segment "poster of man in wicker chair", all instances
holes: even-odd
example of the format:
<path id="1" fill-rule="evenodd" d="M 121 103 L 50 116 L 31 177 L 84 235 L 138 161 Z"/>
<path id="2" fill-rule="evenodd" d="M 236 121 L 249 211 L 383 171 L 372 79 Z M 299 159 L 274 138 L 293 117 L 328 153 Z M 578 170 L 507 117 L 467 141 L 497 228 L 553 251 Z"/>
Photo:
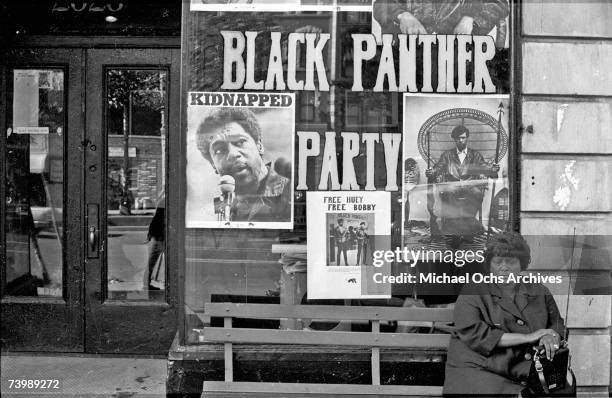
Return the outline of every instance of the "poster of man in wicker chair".
<path id="1" fill-rule="evenodd" d="M 505 228 L 508 216 L 507 206 L 508 162 L 507 158 L 508 140 L 507 128 L 508 96 L 499 95 L 487 96 L 463 96 L 417 95 L 406 94 L 404 98 L 404 128 L 403 132 L 404 152 L 404 244 L 411 247 L 460 248 L 484 246 L 488 234 Z"/>

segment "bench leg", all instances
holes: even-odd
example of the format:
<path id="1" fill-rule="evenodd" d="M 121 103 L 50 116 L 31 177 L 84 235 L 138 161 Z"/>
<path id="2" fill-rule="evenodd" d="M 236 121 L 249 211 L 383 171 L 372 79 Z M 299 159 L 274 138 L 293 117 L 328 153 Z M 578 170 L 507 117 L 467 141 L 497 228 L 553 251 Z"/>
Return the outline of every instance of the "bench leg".
<path id="1" fill-rule="evenodd" d="M 167 368 L 166 393 L 166 398 L 199 398 L 202 393 L 202 387 L 204 379 L 204 374 L 193 369 L 190 369 L 189 363 L 185 363 L 184 361 L 168 361 Z"/>

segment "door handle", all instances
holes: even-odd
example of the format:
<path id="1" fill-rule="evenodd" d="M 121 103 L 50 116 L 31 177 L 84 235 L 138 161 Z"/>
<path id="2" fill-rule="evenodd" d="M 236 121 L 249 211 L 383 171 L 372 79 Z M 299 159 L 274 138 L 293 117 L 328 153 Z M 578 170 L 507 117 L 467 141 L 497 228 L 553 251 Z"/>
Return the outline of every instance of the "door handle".
<path id="1" fill-rule="evenodd" d="M 98 258 L 99 256 L 99 208 L 98 204 L 87 204 L 87 258 Z"/>
<path id="2" fill-rule="evenodd" d="M 89 251 L 95 251 L 97 246 L 97 236 L 98 234 L 96 229 L 94 226 L 90 226 L 89 229 L 89 240 L 88 238 L 89 244 Z"/>

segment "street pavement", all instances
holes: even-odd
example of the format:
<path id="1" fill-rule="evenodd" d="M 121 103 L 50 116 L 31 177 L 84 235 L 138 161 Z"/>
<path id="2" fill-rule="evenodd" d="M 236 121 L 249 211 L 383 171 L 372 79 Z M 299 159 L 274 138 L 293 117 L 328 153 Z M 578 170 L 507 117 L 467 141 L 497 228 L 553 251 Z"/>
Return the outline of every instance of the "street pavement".
<path id="1" fill-rule="evenodd" d="M 1 391 L 2 397 L 41 397 L 50 396 L 55 398 L 60 397 L 113 397 L 117 398 L 138 397 L 165 397 L 166 367 L 167 359 L 135 358 L 115 358 L 91 356 L 53 355 L 25 355 L 21 353 L 3 353 L 1 359 Z M 55 389 L 16 388 L 18 384 L 17 380 L 50 380 L 55 388 L 56 381 L 59 388 Z"/>

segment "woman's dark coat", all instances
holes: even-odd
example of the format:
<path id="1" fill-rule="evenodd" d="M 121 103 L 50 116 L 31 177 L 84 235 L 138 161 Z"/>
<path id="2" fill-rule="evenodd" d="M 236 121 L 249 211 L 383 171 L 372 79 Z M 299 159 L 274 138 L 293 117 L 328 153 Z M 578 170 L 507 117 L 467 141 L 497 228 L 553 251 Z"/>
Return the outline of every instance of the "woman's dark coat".
<path id="1" fill-rule="evenodd" d="M 528 376 L 531 364 L 530 345 L 503 348 L 495 347 L 504 333 L 520 333 L 525 334 L 547 328 L 554 329 L 560 336 L 564 336 L 564 324 L 555 301 L 546 287 L 538 284 L 520 284 L 515 301 L 503 296 L 501 290 L 495 285 L 475 284 L 465 286 L 455 305 L 454 320 L 456 331 L 451 338 L 446 365 L 446 373 L 444 387 L 444 395 L 461 395 L 472 396 L 480 394 L 488 396 L 500 394 L 515 396 L 525 387 L 520 383 Z"/>

